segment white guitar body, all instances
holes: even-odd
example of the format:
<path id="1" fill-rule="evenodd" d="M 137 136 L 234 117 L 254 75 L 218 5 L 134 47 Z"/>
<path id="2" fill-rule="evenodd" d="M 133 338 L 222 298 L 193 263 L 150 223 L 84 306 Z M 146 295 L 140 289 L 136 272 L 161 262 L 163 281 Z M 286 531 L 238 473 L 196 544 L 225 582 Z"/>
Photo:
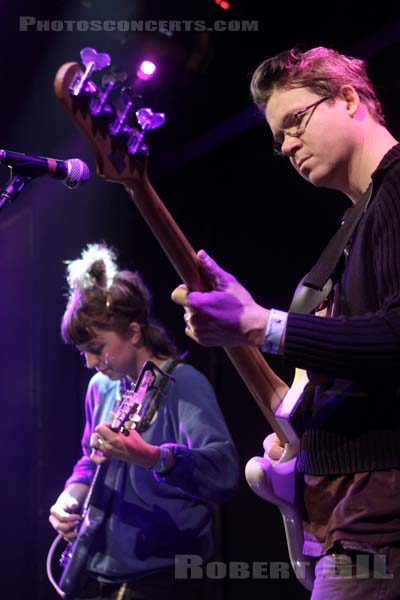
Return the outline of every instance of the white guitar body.
<path id="1" fill-rule="evenodd" d="M 314 566 L 311 558 L 303 556 L 303 540 L 302 486 L 296 473 L 296 456 L 298 449 L 298 437 L 290 425 L 289 416 L 300 397 L 308 378 L 305 372 L 297 369 L 294 382 L 275 414 L 277 420 L 289 439 L 281 459 L 275 462 L 266 457 L 254 457 L 247 463 L 245 473 L 248 484 L 257 495 L 278 507 L 283 519 L 289 554 L 292 567 L 301 584 L 308 589 L 312 591 L 314 576 Z"/>

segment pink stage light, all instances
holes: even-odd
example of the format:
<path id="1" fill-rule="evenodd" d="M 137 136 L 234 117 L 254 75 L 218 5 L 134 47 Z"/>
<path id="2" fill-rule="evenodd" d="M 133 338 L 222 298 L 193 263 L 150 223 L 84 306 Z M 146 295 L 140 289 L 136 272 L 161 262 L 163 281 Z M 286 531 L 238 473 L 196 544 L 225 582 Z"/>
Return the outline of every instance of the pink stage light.
<path id="1" fill-rule="evenodd" d="M 156 67 L 155 63 L 149 60 L 145 60 L 141 62 L 137 71 L 137 77 L 143 80 L 147 80 L 153 77 L 156 71 Z"/>

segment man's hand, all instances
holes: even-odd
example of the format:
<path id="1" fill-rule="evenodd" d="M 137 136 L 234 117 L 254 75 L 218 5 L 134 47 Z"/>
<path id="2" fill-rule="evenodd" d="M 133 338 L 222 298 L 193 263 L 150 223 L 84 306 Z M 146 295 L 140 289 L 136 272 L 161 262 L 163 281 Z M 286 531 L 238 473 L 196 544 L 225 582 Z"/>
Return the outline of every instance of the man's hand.
<path id="1" fill-rule="evenodd" d="M 220 268 L 202 249 L 198 254 L 199 265 L 214 288 L 212 292 L 190 292 L 186 286 L 179 286 L 172 294 L 172 300 L 185 308 L 186 335 L 205 346 L 237 346 L 244 345 L 261 346 L 264 340 L 265 331 L 268 320 L 269 311 L 258 305 L 244 287 L 238 282 L 234 276 Z"/>
<path id="2" fill-rule="evenodd" d="M 115 459 L 138 465 L 147 468 L 151 468 L 157 461 L 159 457 L 159 447 L 146 442 L 134 429 L 130 429 L 127 436 L 121 433 L 112 431 L 109 423 L 104 423 L 95 427 L 95 433 L 93 433 L 90 440 L 90 444 L 93 449 L 91 459 L 97 464 L 102 464 L 108 459 Z"/>
<path id="3" fill-rule="evenodd" d="M 273 463 L 275 463 L 279 461 L 283 454 L 284 446 L 278 437 L 276 433 L 272 433 L 266 437 L 263 443 L 264 451 L 264 457 L 268 459 Z"/>

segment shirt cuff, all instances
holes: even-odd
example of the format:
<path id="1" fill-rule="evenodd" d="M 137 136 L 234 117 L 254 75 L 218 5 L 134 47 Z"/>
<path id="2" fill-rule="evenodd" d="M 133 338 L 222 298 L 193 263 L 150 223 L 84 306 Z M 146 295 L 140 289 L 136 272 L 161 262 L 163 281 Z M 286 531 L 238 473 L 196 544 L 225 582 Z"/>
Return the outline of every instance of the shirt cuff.
<path id="1" fill-rule="evenodd" d="M 286 328 L 288 313 L 274 309 L 271 309 L 266 329 L 264 341 L 261 350 L 266 353 L 271 354 L 283 354 L 283 350 L 281 348 L 281 344 Z"/>
<path id="2" fill-rule="evenodd" d="M 172 460 L 171 455 L 171 449 L 164 446 L 159 446 L 159 457 L 157 461 L 150 469 L 152 472 L 159 474 L 165 473 L 169 470 L 168 467 Z"/>
<path id="3" fill-rule="evenodd" d="M 173 453 L 175 461 L 175 465 L 170 471 L 164 472 L 157 472 L 153 470 L 153 474 L 156 480 L 159 481 L 167 482 L 172 485 L 175 485 L 179 487 L 187 481 L 191 481 L 193 477 L 194 466 L 193 461 L 193 456 L 191 450 L 187 447 L 182 445 L 171 443 L 166 443 L 159 447 L 165 449 Z"/>

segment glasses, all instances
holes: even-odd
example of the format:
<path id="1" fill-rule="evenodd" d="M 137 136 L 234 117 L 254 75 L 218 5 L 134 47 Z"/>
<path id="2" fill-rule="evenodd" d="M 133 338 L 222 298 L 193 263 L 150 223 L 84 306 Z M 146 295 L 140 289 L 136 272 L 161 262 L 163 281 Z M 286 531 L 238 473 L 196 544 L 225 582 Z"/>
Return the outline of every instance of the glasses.
<path id="1" fill-rule="evenodd" d="M 303 135 L 310 120 L 316 108 L 323 102 L 331 98 L 333 96 L 326 96 L 319 99 L 315 102 L 309 105 L 304 108 L 289 115 L 283 121 L 288 124 L 288 127 L 279 131 L 274 138 L 273 146 L 275 154 L 281 157 L 284 156 L 282 149 L 282 144 L 283 146 L 285 136 L 289 136 L 297 139 Z M 305 118 L 307 111 L 310 111 L 308 118 Z"/>

